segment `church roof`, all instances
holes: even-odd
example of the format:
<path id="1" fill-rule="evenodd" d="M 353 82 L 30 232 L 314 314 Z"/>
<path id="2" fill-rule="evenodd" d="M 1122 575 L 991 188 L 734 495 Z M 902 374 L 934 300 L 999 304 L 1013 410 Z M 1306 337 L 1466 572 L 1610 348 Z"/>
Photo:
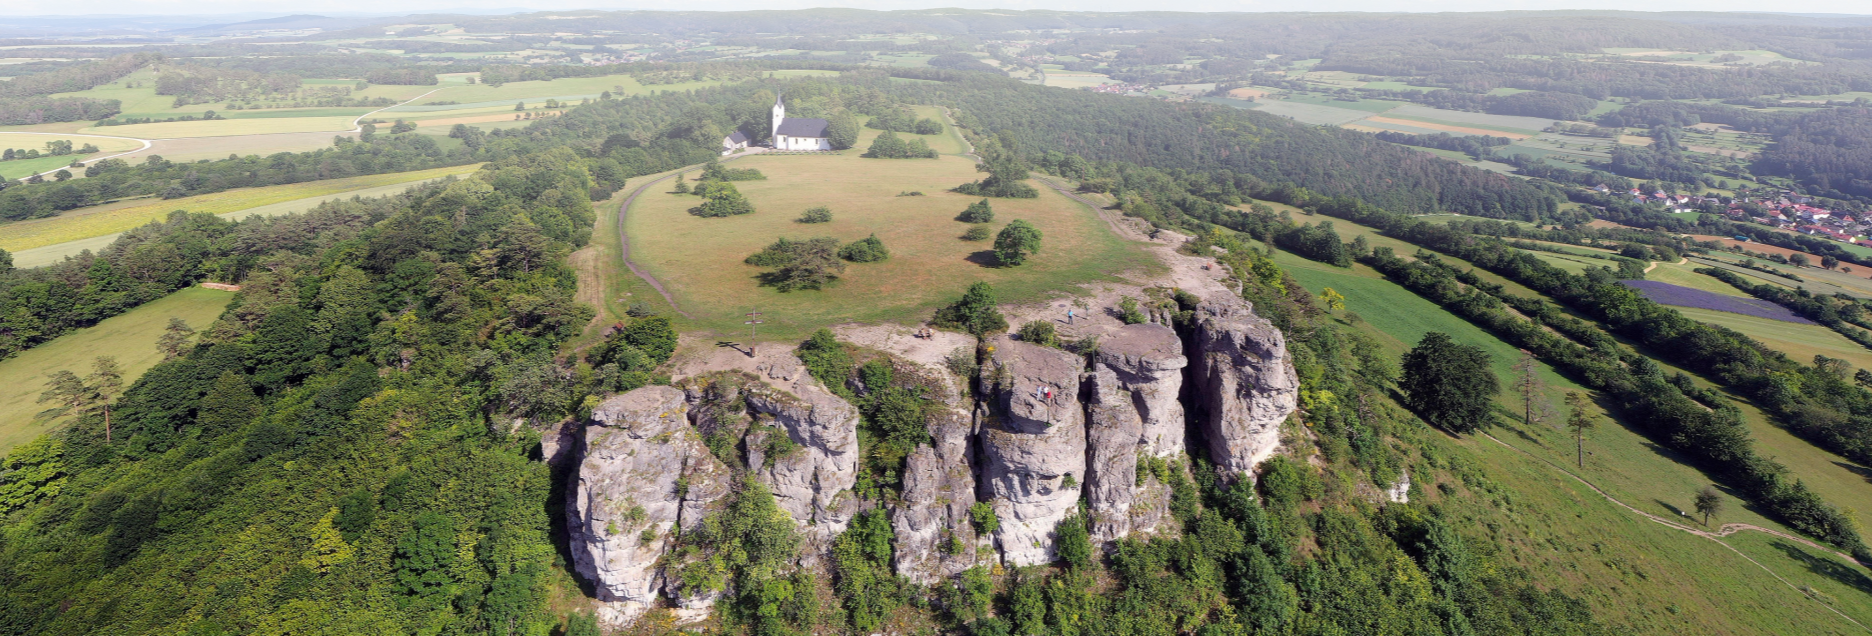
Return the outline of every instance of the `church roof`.
<path id="1" fill-rule="evenodd" d="M 828 136 L 829 121 L 825 119 L 813 118 L 784 118 L 774 134 L 778 136 L 783 136 L 809 138 L 822 138 Z"/>

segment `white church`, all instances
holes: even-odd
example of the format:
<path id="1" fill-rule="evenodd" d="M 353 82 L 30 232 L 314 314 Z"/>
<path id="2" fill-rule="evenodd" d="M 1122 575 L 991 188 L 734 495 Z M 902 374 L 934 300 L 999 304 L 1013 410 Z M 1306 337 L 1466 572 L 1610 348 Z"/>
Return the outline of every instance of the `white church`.
<path id="1" fill-rule="evenodd" d="M 817 118 L 786 118 L 785 107 L 780 97 L 776 97 L 772 110 L 771 145 L 776 150 L 799 151 L 830 151 L 832 147 L 828 137 L 829 120 Z M 736 131 L 723 140 L 724 154 L 748 147 L 749 139 L 741 131 Z"/>

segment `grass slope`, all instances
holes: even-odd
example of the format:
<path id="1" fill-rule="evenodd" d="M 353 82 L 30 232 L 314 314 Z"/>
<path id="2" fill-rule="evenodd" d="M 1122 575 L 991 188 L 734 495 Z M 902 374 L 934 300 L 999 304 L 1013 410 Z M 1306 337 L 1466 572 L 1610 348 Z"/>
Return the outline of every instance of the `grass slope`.
<path id="1" fill-rule="evenodd" d="M 1780 582 L 1725 547 L 1644 519 L 1604 499 L 1555 468 L 1574 464 L 1574 439 L 1552 419 L 1532 427 L 1510 419 L 1505 412 L 1521 413 L 1518 396 L 1505 391 L 1498 400 L 1505 424 L 1492 433 L 1516 451 L 1477 435 L 1454 440 L 1468 459 L 1487 469 L 1482 474 L 1507 491 L 1497 499 L 1452 496 L 1441 501 L 1479 520 L 1506 515 L 1517 524 L 1486 524 L 1503 557 L 1532 570 L 1536 578 L 1588 600 L 1600 615 L 1644 633 L 1852 633 L 1853 626 Z M 1344 270 L 1281 253 L 1275 260 L 1312 293 L 1330 286 L 1346 296 L 1347 310 L 1361 316 L 1355 327 L 1377 338 L 1392 356 L 1403 353 L 1428 331 L 1446 332 L 1459 342 L 1483 348 L 1492 357 L 1496 374 L 1507 382 L 1518 351 L 1507 343 L 1360 266 Z M 1587 457 L 1581 475 L 1623 502 L 1667 518 L 1690 508 L 1690 495 L 1713 479 L 1614 419 L 1606 421 L 1586 439 Z M 1859 572 L 1803 546 L 1789 552 L 1755 536 L 1725 539 L 1775 573 L 1831 594 L 1834 606 L 1863 622 L 1872 619 L 1872 595 L 1853 591 L 1872 584 Z M 1816 468 L 1789 456 L 1819 459 L 1822 455 L 1800 440 L 1763 440 L 1763 452 L 1775 455 L 1830 497 L 1835 484 L 1812 483 Z M 1539 374 L 1548 387 L 1544 398 L 1558 412 L 1564 392 L 1581 388 L 1541 364 Z M 1736 522 L 1787 529 L 1730 499 L 1728 511 L 1711 525 Z"/>
<path id="2" fill-rule="evenodd" d="M 223 310 L 235 293 L 196 287 L 191 287 L 104 321 L 92 327 L 71 333 L 0 362 L 0 453 L 51 430 L 56 424 L 33 419 L 45 406 L 36 402 L 48 375 L 59 370 L 70 370 L 81 375 L 87 374 L 95 356 L 114 355 L 125 373 L 126 386 L 162 359 L 154 344 L 164 330 L 170 317 L 181 318 L 197 330 L 205 329 Z"/>

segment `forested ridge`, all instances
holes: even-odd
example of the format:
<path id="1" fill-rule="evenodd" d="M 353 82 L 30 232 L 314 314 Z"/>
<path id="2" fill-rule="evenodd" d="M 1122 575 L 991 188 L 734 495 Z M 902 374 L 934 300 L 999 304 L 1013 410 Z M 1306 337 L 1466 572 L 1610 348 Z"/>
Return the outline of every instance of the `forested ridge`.
<path id="1" fill-rule="evenodd" d="M 1088 92 L 1056 90 L 970 73 L 939 84 L 897 84 L 892 91 L 910 102 L 954 104 L 961 124 L 979 132 L 1012 131 L 1024 147 L 1036 152 L 1055 151 L 1094 161 L 1115 161 L 1164 169 L 1227 170 L 1269 182 L 1286 183 L 1331 195 L 1355 196 L 1386 209 L 1415 213 L 1450 211 L 1491 218 L 1538 219 L 1557 210 L 1555 195 L 1525 181 L 1465 166 L 1375 140 L 1368 134 L 1328 127 L 1316 127 L 1265 114 L 1200 103 L 1167 105 L 1139 100 L 1116 100 Z"/>
<path id="2" fill-rule="evenodd" d="M 487 134 L 458 129 L 483 170 L 388 198 L 329 202 L 307 213 L 237 222 L 186 213 L 127 234 L 105 251 L 42 269 L 6 272 L 0 285 L 42 300 L 10 306 L 67 328 L 201 279 L 239 281 L 244 287 L 219 320 L 124 391 L 109 422 L 91 414 L 9 456 L 0 542 L 0 628 L 5 633 L 485 633 L 504 634 L 589 633 L 590 619 L 551 609 L 551 598 L 575 588 L 554 545 L 562 494 L 539 455 L 539 428 L 583 413 L 592 399 L 657 380 L 646 371 L 669 355 L 675 336 L 663 318 L 644 316 L 580 359 L 561 348 L 594 314 L 572 299 L 575 277 L 563 257 L 591 236 L 593 198 L 607 196 L 633 177 L 710 158 L 721 131 L 761 115 L 778 86 L 805 108 L 834 113 L 879 100 L 881 84 L 820 82 L 750 85 L 598 102 L 525 128 Z M 793 566 L 785 524 L 774 524 L 772 496 L 750 481 L 705 530 L 685 537 L 733 593 L 719 604 L 721 626 L 748 634 L 867 633 L 881 616 L 911 613 L 933 630 L 974 634 L 1049 633 L 1610 633 L 1580 600 L 1537 586 L 1486 542 L 1465 538 L 1479 510 L 1426 505 L 1420 489 L 1442 480 L 1447 495 L 1506 502 L 1509 493 L 1382 397 L 1397 372 L 1373 344 L 1336 326 L 1305 290 L 1251 248 L 1222 236 L 1248 299 L 1288 334 L 1317 435 L 1306 444 L 1329 468 L 1277 457 L 1258 482 L 1221 480 L 1202 460 L 1155 462 L 1145 479 L 1161 480 L 1174 490 L 1174 536 L 1127 539 L 1102 556 L 1066 524 L 1062 564 L 1001 573 L 982 568 L 931 587 L 912 586 L 890 573 L 890 529 L 881 511 L 865 513 L 835 546 L 830 580 Z M 1417 502 L 1372 506 L 1360 483 L 1397 484 L 1408 469 Z M 31 313 L 59 304 L 94 313 L 67 318 Z M 871 368 L 848 360 L 853 375 L 875 383 Z M 1244 176 L 1244 185 L 1306 192 Z M 1187 321 L 1182 299 L 1166 310 Z"/>

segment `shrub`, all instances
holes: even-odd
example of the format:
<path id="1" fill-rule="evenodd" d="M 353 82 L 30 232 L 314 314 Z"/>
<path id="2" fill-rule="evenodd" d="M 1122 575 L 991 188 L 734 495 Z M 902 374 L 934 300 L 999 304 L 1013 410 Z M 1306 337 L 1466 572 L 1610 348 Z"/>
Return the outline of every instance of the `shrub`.
<path id="1" fill-rule="evenodd" d="M 711 159 L 705 166 L 701 176 L 701 180 L 730 181 L 765 180 L 766 178 L 759 170 L 750 168 L 746 169 L 732 169 L 726 168 L 715 159 Z"/>
<path id="2" fill-rule="evenodd" d="M 858 240 L 846 245 L 839 250 L 838 257 L 848 261 L 862 263 L 878 262 L 887 259 L 890 252 L 874 234 L 866 238 Z"/>
<path id="3" fill-rule="evenodd" d="M 896 136 L 895 132 L 886 131 L 878 136 L 868 150 L 861 156 L 869 158 L 903 159 L 912 158 L 936 158 L 938 154 L 921 139 L 913 139 L 907 142 Z"/>
<path id="4" fill-rule="evenodd" d="M 850 392 L 845 386 L 852 364 L 852 360 L 849 354 L 828 329 L 820 328 L 796 348 L 796 354 L 811 375 L 836 393 L 847 396 Z"/>
<path id="5" fill-rule="evenodd" d="M 1016 219 L 1003 228 L 995 238 L 994 249 L 997 258 L 1003 265 L 1017 266 L 1025 262 L 1028 257 L 1040 249 L 1041 232 L 1023 220 Z"/>
<path id="6" fill-rule="evenodd" d="M 806 210 L 795 222 L 809 224 L 830 222 L 832 219 L 832 214 L 827 207 L 821 206 Z"/>
<path id="7" fill-rule="evenodd" d="M 923 192 L 917 191 L 901 191 L 897 196 L 901 197 L 910 196 L 924 196 Z"/>
<path id="8" fill-rule="evenodd" d="M 1055 327 L 1050 321 L 1041 320 L 1025 322 L 1019 329 L 1018 336 L 1021 341 L 1037 345 L 1051 347 L 1059 347 L 1060 343 Z"/>
<path id="9" fill-rule="evenodd" d="M 971 522 L 978 535 L 990 535 L 998 530 L 998 518 L 991 505 L 986 502 L 978 502 L 972 505 L 969 512 Z"/>
<path id="10" fill-rule="evenodd" d="M 992 235 L 988 228 L 981 226 L 973 226 L 961 236 L 961 240 L 972 241 L 978 241 L 987 240 Z"/>
<path id="11" fill-rule="evenodd" d="M 708 218 L 717 218 L 751 213 L 755 210 L 730 182 L 712 180 L 705 180 L 696 189 L 696 193 L 705 197 L 705 201 L 702 205 L 690 210 L 691 214 Z"/>
<path id="12" fill-rule="evenodd" d="M 978 336 L 1005 330 L 1008 324 L 996 306 L 997 302 L 992 286 L 985 282 L 976 282 L 968 289 L 963 298 L 951 305 L 937 311 L 932 323 L 940 327 L 961 329 Z"/>
<path id="13" fill-rule="evenodd" d="M 1142 323 L 1148 321 L 1148 316 L 1141 310 L 1139 301 L 1134 297 L 1124 296 L 1118 306 L 1121 321 L 1128 325 Z"/>
<path id="14" fill-rule="evenodd" d="M 986 198 L 971 204 L 956 219 L 969 223 L 988 223 L 994 221 L 994 214 L 992 208 Z"/>
<path id="15" fill-rule="evenodd" d="M 839 250 L 836 238 L 820 237 L 803 241 L 798 241 L 781 238 L 761 251 L 744 260 L 747 264 L 777 269 L 762 277 L 763 284 L 775 286 L 782 291 L 790 291 L 798 289 L 818 289 L 841 273 L 846 266 L 835 257 Z"/>

